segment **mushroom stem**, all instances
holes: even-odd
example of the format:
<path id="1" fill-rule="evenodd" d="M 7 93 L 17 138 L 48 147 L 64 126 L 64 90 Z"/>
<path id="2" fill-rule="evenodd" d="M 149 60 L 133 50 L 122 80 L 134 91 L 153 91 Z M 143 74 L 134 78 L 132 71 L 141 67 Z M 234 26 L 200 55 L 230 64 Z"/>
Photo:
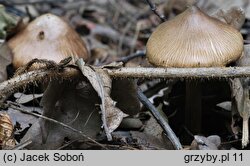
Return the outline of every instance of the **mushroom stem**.
<path id="1" fill-rule="evenodd" d="M 249 133 L 248 122 L 248 118 L 243 118 L 243 122 L 242 137 L 242 148 L 246 147 L 248 145 L 249 141 Z"/>
<path id="2" fill-rule="evenodd" d="M 185 105 L 185 126 L 194 133 L 197 134 L 201 132 L 201 119 L 202 115 L 201 93 L 201 83 L 198 81 L 186 81 L 186 86 Z"/>

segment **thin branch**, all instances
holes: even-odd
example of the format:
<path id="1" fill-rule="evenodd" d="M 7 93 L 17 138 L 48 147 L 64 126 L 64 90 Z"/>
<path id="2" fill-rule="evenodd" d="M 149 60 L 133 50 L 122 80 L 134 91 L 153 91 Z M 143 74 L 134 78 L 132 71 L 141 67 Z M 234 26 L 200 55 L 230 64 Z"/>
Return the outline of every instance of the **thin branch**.
<path id="1" fill-rule="evenodd" d="M 56 149 L 57 150 L 61 150 L 67 147 L 76 142 L 80 140 L 81 139 L 74 139 L 76 140 L 72 140 L 69 142 Z"/>
<path id="2" fill-rule="evenodd" d="M 111 149 L 116 150 L 141 150 L 137 148 L 136 148 L 131 145 L 123 145 L 117 144 L 119 145 L 107 144 L 102 144 L 105 146 Z M 86 142 L 84 143 L 90 146 L 94 146 L 92 142 Z"/>
<path id="3" fill-rule="evenodd" d="M 24 141 L 24 142 L 17 145 L 13 148 L 10 150 L 20 150 L 28 146 L 28 145 L 32 143 L 32 141 L 31 140 L 28 140 Z"/>
<path id="4" fill-rule="evenodd" d="M 124 68 L 114 69 L 106 69 L 108 73 L 111 77 L 116 77 L 137 78 L 168 78 L 183 78 L 187 79 L 188 78 L 192 79 L 207 78 L 211 79 L 212 78 L 226 78 L 245 77 L 249 77 L 250 75 L 250 67 L 222 67 L 200 68 L 151 68 L 137 67 L 133 68 L 125 67 Z"/>
<path id="5" fill-rule="evenodd" d="M 241 141 L 243 139 L 238 139 L 236 140 L 229 141 L 223 142 L 219 145 L 226 145 L 236 143 Z"/>
<path id="6" fill-rule="evenodd" d="M 177 150 L 181 150 L 182 148 L 182 146 L 177 137 L 167 122 L 167 121 L 159 112 L 149 100 L 143 93 L 140 89 L 138 89 L 137 94 L 139 99 L 145 107 L 147 107 L 152 114 L 155 118 L 157 121 L 161 126 L 167 135 L 170 140 Z"/>
<path id="7" fill-rule="evenodd" d="M 246 77 L 250 77 L 250 67 L 232 67 L 198 68 L 144 68 L 140 67 L 130 68 L 118 68 L 118 69 L 114 67 L 114 69 L 109 68 L 104 68 L 108 74 L 112 77 L 131 78 L 143 78 L 147 79 L 160 78 L 183 78 L 187 79 L 189 78 L 193 79 L 210 78 L 208 79 L 215 78 L 225 78 Z M 4 96 L 12 93 L 30 83 L 35 83 L 39 81 L 43 81 L 45 79 L 71 79 L 82 75 L 80 73 L 78 70 L 71 68 L 66 68 L 61 72 L 50 70 L 37 70 L 28 72 L 12 78 L 4 82 L 0 83 L 0 100 L 4 99 Z"/>
<path id="8" fill-rule="evenodd" d="M 105 149 L 107 149 L 106 147 L 89 137 L 83 133 L 83 132 L 76 129 L 70 126 L 56 120 L 36 113 L 30 112 L 18 107 L 19 106 L 14 105 L 16 104 L 12 102 L 9 102 L 6 106 L 15 110 L 17 110 L 24 113 L 38 117 L 48 121 L 52 122 L 56 124 L 58 124 L 75 132 L 82 136 L 88 140 Z"/>
<path id="9" fill-rule="evenodd" d="M 16 76 L 8 80 L 1 83 L 0 84 L 0 100 L 3 100 L 5 96 L 12 93 L 20 88 L 24 87 L 28 84 L 33 83 L 37 83 L 35 82 L 41 81 L 41 82 L 47 79 L 57 78 L 58 79 L 71 79 L 78 74 L 80 74 L 78 70 L 71 68 L 66 68 L 61 72 L 60 72 L 52 70 L 48 70 L 44 69 L 32 71 L 19 75 Z"/>
<path id="10" fill-rule="evenodd" d="M 119 58 L 121 59 L 116 60 L 116 62 L 121 62 L 126 63 L 133 59 L 140 57 L 144 57 L 146 55 L 146 51 L 144 50 L 140 50 L 136 51 L 136 52 L 124 57 Z"/>
<path id="11" fill-rule="evenodd" d="M 158 13 L 157 8 L 155 4 L 150 1 L 152 0 L 144 0 L 147 2 L 151 9 L 154 13 L 155 14 L 160 18 L 162 22 L 165 22 L 166 20 L 165 16 L 161 14 L 159 14 L 159 11 Z"/>

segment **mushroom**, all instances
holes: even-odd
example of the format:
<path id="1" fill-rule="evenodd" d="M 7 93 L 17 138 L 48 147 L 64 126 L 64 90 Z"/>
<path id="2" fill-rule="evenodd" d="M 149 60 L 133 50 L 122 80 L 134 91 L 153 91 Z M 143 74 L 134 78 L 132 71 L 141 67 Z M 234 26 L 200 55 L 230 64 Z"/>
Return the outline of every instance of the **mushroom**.
<path id="1" fill-rule="evenodd" d="M 171 20 L 163 23 L 159 25 L 150 37 L 147 43 L 147 57 L 150 63 L 162 67 L 201 67 L 224 66 L 229 63 L 234 61 L 241 57 L 243 49 L 243 38 L 239 31 L 224 23 L 203 13 L 197 6 L 192 6 Z"/>
<path id="2" fill-rule="evenodd" d="M 159 67 L 175 67 L 179 68 L 184 67 L 217 67 L 224 66 L 240 58 L 243 50 L 243 37 L 238 31 L 229 25 L 209 16 L 201 11 L 197 6 L 189 6 L 185 11 L 171 20 L 163 23 L 157 27 L 150 37 L 146 46 L 146 52 L 148 61 L 152 64 Z M 201 129 L 201 86 L 199 82 L 188 81 L 186 85 L 185 122 L 186 126 L 194 132 L 199 133 Z"/>
<path id="3" fill-rule="evenodd" d="M 8 41 L 8 45 L 12 51 L 13 55 L 13 63 L 14 69 L 25 65 L 31 60 L 36 58 L 39 59 L 45 59 L 54 61 L 58 63 L 59 62 L 69 56 L 71 56 L 74 62 L 78 58 L 82 58 L 87 61 L 89 55 L 87 50 L 85 44 L 76 31 L 71 28 L 64 20 L 57 16 L 52 14 L 44 14 L 33 21 L 26 26 L 23 30 L 13 37 Z"/>

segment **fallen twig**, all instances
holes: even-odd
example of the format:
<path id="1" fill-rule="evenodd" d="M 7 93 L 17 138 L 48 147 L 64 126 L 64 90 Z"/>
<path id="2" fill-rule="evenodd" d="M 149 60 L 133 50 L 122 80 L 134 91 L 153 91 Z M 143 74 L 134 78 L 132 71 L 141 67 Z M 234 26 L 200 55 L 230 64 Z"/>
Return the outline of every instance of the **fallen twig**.
<path id="1" fill-rule="evenodd" d="M 153 12 L 160 18 L 162 22 L 165 22 L 166 20 L 165 16 L 158 13 L 156 5 L 151 2 L 151 0 L 145 0 L 148 4 Z"/>
<path id="2" fill-rule="evenodd" d="M 159 112 L 157 110 L 149 100 L 143 93 L 139 88 L 137 92 L 139 100 L 146 106 L 149 110 L 166 133 L 168 137 L 174 146 L 177 150 L 181 150 L 182 148 L 182 146 L 177 137 L 167 122 L 167 120 L 161 116 Z"/>
<path id="3" fill-rule="evenodd" d="M 0 84 L 0 101 L 4 99 L 5 96 L 14 92 L 20 88 L 22 88 L 31 83 L 36 83 L 40 81 L 44 81 L 44 79 L 50 79 L 54 78 L 61 79 L 71 79 L 75 76 L 79 74 L 80 76 L 80 72 L 78 70 L 71 68 L 67 68 L 61 72 L 56 71 L 52 70 L 43 69 L 39 70 L 32 71 L 22 74 L 21 74 L 10 79 L 1 83 Z"/>
<path id="4" fill-rule="evenodd" d="M 188 78 L 192 79 L 205 78 L 226 78 L 245 77 L 249 77 L 250 75 L 250 67 L 219 67 L 197 68 L 151 68 L 137 67 L 133 68 L 125 67 L 124 68 L 114 69 L 106 69 L 108 73 L 111 77 L 142 78 Z"/>
<path id="5" fill-rule="evenodd" d="M 154 78 L 189 78 L 193 79 L 206 78 L 227 78 L 246 77 L 250 77 L 250 67 L 232 67 L 198 68 L 146 68 L 140 67 L 128 68 L 116 68 L 110 69 L 112 68 L 103 68 L 111 77 L 142 78 L 148 79 L 149 78 L 153 79 Z M 35 83 L 39 81 L 43 81 L 45 78 L 48 79 L 56 78 L 57 79 L 71 79 L 78 76 L 81 76 L 80 72 L 76 69 L 72 68 L 66 68 L 61 72 L 57 72 L 53 70 L 37 70 L 28 72 L 12 78 L 4 82 L 0 83 L 0 101 L 4 96 L 14 92 L 18 89 L 25 86 L 27 84 L 31 83 Z"/>
<path id="6" fill-rule="evenodd" d="M 10 150 L 20 150 L 26 147 L 33 142 L 30 140 L 26 140 L 28 141 L 24 141 L 24 142 L 17 145 L 13 148 Z"/>
<path id="7" fill-rule="evenodd" d="M 146 55 L 146 51 L 144 50 L 139 50 L 134 53 L 124 57 L 119 58 L 121 59 L 116 60 L 116 62 L 121 62 L 126 63 L 131 60 L 135 58 L 142 57 L 144 57 Z"/>

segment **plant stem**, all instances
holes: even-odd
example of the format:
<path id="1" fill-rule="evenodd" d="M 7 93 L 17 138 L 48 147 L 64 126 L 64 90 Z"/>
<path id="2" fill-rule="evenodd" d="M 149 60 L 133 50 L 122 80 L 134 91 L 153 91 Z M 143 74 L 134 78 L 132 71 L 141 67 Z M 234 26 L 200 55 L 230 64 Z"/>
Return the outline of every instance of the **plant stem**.
<path id="1" fill-rule="evenodd" d="M 165 16 L 161 14 L 157 11 L 157 8 L 155 4 L 150 1 L 152 0 L 145 0 L 150 7 L 151 9 L 154 13 L 156 15 L 160 18 L 162 22 L 165 22 L 166 20 Z"/>

